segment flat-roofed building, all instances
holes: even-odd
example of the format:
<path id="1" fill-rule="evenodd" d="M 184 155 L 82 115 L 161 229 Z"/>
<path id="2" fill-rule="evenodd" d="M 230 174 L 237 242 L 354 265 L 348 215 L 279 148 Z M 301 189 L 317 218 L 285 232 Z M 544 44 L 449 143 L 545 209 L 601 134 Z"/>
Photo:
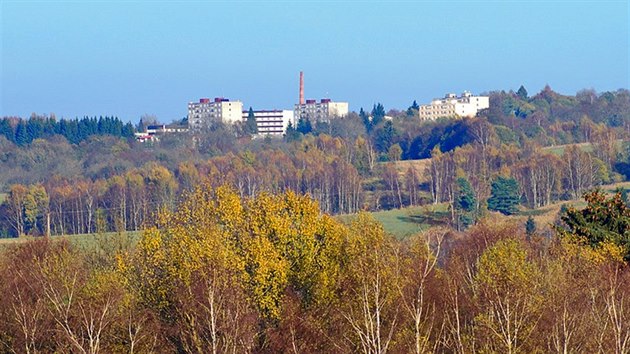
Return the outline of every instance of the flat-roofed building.
<path id="1" fill-rule="evenodd" d="M 242 102 L 238 101 L 231 101 L 225 98 L 218 97 L 213 100 L 206 98 L 202 98 L 197 102 L 190 102 L 188 105 L 188 118 L 189 126 L 194 130 L 198 130 L 209 126 L 215 122 L 221 122 L 231 124 L 241 121 L 242 117 Z"/>
<path id="2" fill-rule="evenodd" d="M 257 110 L 253 111 L 259 135 L 268 135 L 281 136 L 285 133 L 290 122 L 293 122 L 294 118 L 294 112 L 290 110 Z M 244 122 L 248 119 L 249 111 L 242 111 L 242 119 Z"/>
<path id="3" fill-rule="evenodd" d="M 296 127 L 298 119 L 308 119 L 312 122 L 323 121 L 330 121 L 330 119 L 343 117 L 347 115 L 349 110 L 348 102 L 335 102 L 329 99 L 321 99 L 318 103 L 317 100 L 306 100 L 305 103 L 295 105 L 294 114 L 294 124 Z"/>
<path id="4" fill-rule="evenodd" d="M 421 120 L 430 120 L 445 117 L 474 117 L 479 110 L 489 108 L 489 96 L 474 96 L 469 92 L 465 91 L 460 98 L 453 94 L 447 94 L 443 99 L 436 99 L 427 105 L 421 105 L 419 108 L 419 116 Z"/>

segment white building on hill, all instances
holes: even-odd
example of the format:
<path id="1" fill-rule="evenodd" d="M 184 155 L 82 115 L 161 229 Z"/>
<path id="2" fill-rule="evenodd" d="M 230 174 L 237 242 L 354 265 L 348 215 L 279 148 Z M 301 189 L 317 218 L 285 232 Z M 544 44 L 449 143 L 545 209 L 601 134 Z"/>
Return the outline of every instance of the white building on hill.
<path id="1" fill-rule="evenodd" d="M 259 135 L 273 135 L 282 136 L 285 132 L 290 122 L 293 122 L 294 116 L 294 112 L 290 110 L 256 110 L 258 111 L 253 111 L 256 122 Z M 242 111 L 242 119 L 245 123 L 249 115 L 249 111 Z"/>
<path id="2" fill-rule="evenodd" d="M 231 101 L 227 98 L 218 97 L 213 100 L 206 98 L 199 99 L 199 102 L 190 102 L 188 105 L 188 118 L 189 126 L 194 130 L 198 130 L 209 125 L 214 122 L 220 122 L 232 124 L 241 120 L 242 118 L 242 102 L 238 101 Z"/>
<path id="3" fill-rule="evenodd" d="M 320 102 L 313 100 L 306 100 L 305 103 L 295 105 L 295 112 L 294 116 L 295 120 L 293 124 L 296 126 L 299 119 L 308 119 L 312 122 L 321 121 L 328 121 L 332 118 L 337 118 L 346 116 L 348 114 L 349 108 L 348 102 L 335 102 L 328 99 L 321 99 Z"/>
<path id="4" fill-rule="evenodd" d="M 474 117 L 479 110 L 489 108 L 489 96 L 473 96 L 470 92 L 465 91 L 460 98 L 453 94 L 448 94 L 442 99 L 436 99 L 427 105 L 421 105 L 419 108 L 419 116 L 421 120 L 430 120 L 445 117 Z"/>

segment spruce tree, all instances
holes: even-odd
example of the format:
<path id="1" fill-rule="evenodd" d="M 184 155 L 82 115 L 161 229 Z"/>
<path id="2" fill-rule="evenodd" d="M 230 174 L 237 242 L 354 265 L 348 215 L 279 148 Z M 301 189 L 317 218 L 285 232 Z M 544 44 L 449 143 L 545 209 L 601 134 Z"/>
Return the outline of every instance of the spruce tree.
<path id="1" fill-rule="evenodd" d="M 507 215 L 511 215 L 517 212 L 517 206 L 520 202 L 520 198 L 518 182 L 514 178 L 499 176 L 492 182 L 491 189 L 491 196 L 488 200 L 488 209 L 492 211 L 497 211 Z"/>
<path id="2" fill-rule="evenodd" d="M 462 227 L 466 228 L 474 223 L 475 217 L 475 210 L 477 202 L 474 192 L 470 183 L 466 178 L 460 177 L 456 179 L 457 193 L 454 205 L 457 214 L 458 222 L 458 230 Z"/>
<path id="3" fill-rule="evenodd" d="M 525 224 L 525 228 L 526 234 L 529 238 L 530 237 L 536 232 L 536 224 L 534 220 L 531 216 L 529 216 Z"/>
<path id="4" fill-rule="evenodd" d="M 258 133 L 258 130 L 256 121 L 253 109 L 250 106 L 247 119 L 245 125 L 245 131 L 247 134 L 254 135 Z"/>

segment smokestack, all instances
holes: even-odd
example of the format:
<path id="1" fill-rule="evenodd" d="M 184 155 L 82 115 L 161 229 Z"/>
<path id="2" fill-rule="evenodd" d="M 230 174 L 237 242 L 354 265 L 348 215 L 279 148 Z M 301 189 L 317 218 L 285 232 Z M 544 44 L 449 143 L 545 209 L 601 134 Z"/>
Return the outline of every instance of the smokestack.
<path id="1" fill-rule="evenodd" d="M 299 97 L 299 103 L 300 105 L 304 104 L 304 88 L 303 73 L 304 72 L 300 71 L 300 78 Z"/>

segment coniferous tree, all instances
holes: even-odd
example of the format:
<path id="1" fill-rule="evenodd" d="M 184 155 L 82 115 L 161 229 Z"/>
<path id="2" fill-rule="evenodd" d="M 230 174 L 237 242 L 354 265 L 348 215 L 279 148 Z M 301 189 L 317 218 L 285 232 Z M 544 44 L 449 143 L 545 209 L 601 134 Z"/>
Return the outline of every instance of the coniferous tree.
<path id="1" fill-rule="evenodd" d="M 380 103 L 374 105 L 371 113 L 372 117 L 371 124 L 372 127 L 375 127 L 381 123 L 384 119 L 385 115 L 385 111 L 384 106 Z"/>
<path id="2" fill-rule="evenodd" d="M 24 146 L 28 144 L 30 142 L 27 130 L 26 124 L 24 121 L 20 120 L 16 128 L 15 137 L 15 143 L 20 146 Z"/>
<path id="3" fill-rule="evenodd" d="M 499 176 L 491 183 L 491 196 L 488 200 L 488 208 L 489 210 L 501 212 L 502 214 L 509 215 L 516 213 L 517 209 L 516 208 L 520 201 L 519 188 L 518 183 L 515 179 L 510 177 Z"/>
<path id="4" fill-rule="evenodd" d="M 0 122 L 0 135 L 2 135 L 6 137 L 8 141 L 15 142 L 15 132 L 8 119 L 1 119 Z"/>
<path id="5" fill-rule="evenodd" d="M 300 132 L 297 131 L 293 126 L 292 122 L 289 122 L 286 132 L 284 136 L 286 141 L 288 142 L 295 141 L 300 139 Z"/>
<path id="6" fill-rule="evenodd" d="M 419 106 L 415 99 L 412 104 L 407 110 L 407 116 L 411 117 L 415 115 L 419 110 Z"/>
<path id="7" fill-rule="evenodd" d="M 572 236 L 584 241 L 588 245 L 594 248 L 598 248 L 605 244 L 612 244 L 622 248 L 624 260 L 630 262 L 630 209 L 627 204 L 622 198 L 621 192 L 617 192 L 613 197 L 608 198 L 604 192 L 596 190 L 583 196 L 587 203 L 586 208 L 579 210 L 575 208 L 571 207 L 566 208 L 561 217 L 565 225 L 556 227 L 556 231 L 562 236 Z"/>
<path id="8" fill-rule="evenodd" d="M 522 85 L 521 85 L 516 94 L 517 94 L 517 96 L 523 100 L 527 100 L 528 98 L 528 93 L 524 86 Z"/>
<path id="9" fill-rule="evenodd" d="M 359 113 L 359 116 L 364 125 L 367 132 L 369 132 L 371 129 L 371 122 L 369 116 L 364 110 L 361 106 Z"/>
<path id="10" fill-rule="evenodd" d="M 311 132 L 312 132 L 313 129 L 309 118 L 308 117 L 306 118 L 300 118 L 297 125 L 297 131 L 305 135 Z"/>
<path id="11" fill-rule="evenodd" d="M 258 133 L 258 129 L 254 113 L 252 107 L 249 107 L 249 110 L 247 119 L 245 125 L 245 131 L 247 134 L 254 135 Z"/>
<path id="12" fill-rule="evenodd" d="M 454 205 L 455 209 L 457 212 L 458 224 L 458 228 L 466 228 L 474 223 L 475 217 L 474 213 L 477 202 L 473 189 L 469 181 L 466 178 L 460 177 L 456 179 L 457 193 Z"/>

